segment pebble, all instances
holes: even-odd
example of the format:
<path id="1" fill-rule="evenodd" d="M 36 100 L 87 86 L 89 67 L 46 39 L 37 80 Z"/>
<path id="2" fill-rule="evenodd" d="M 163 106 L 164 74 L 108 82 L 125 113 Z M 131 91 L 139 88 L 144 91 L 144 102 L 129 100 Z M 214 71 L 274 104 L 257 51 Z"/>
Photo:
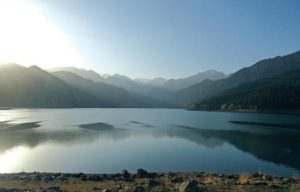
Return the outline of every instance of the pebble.
<path id="1" fill-rule="evenodd" d="M 198 182 L 194 180 L 190 181 L 186 181 L 182 183 L 179 187 L 179 192 L 198 192 L 199 190 L 198 186 Z"/>
<path id="2" fill-rule="evenodd" d="M 153 179 L 150 179 L 146 181 L 146 187 L 148 188 L 152 188 L 159 185 L 161 183 Z"/>

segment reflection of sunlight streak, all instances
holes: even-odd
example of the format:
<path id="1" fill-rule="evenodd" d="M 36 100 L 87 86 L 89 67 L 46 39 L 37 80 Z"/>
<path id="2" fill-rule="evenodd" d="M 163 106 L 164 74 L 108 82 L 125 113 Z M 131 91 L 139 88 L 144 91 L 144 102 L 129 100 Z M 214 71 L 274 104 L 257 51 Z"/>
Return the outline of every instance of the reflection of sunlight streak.
<path id="1" fill-rule="evenodd" d="M 7 173 L 16 171 L 19 172 L 23 170 L 15 170 L 15 169 L 21 160 L 22 162 L 22 157 L 25 153 L 26 149 L 25 151 L 23 147 L 19 147 L 12 149 L 1 154 L 0 155 L 0 173 Z"/>
<path id="2" fill-rule="evenodd" d="M 0 110 L 0 122 L 6 121 L 7 119 L 7 118 L 3 113 L 2 114 Z"/>
<path id="3" fill-rule="evenodd" d="M 13 118 L 12 117 L 13 113 L 12 115 L 9 111 L 5 110 L 0 110 L 0 122 L 9 121 Z"/>
<path id="4" fill-rule="evenodd" d="M 22 122 L 22 120 L 27 114 L 26 110 L 0 110 L 0 122 L 9 121 L 14 122 L 19 121 L 17 122 Z"/>
<path id="5" fill-rule="evenodd" d="M 28 1 L 17 0 L 10 0 L 8 1 L 0 1 L 0 56 L 0 62 L 6 62 L 8 61 L 15 62 L 26 65 L 31 65 L 36 64 L 42 67 L 54 67 L 62 65 L 77 65 L 81 62 L 80 59 L 67 40 L 63 33 L 45 17 L 40 13 L 41 11 L 34 6 L 30 5 Z"/>

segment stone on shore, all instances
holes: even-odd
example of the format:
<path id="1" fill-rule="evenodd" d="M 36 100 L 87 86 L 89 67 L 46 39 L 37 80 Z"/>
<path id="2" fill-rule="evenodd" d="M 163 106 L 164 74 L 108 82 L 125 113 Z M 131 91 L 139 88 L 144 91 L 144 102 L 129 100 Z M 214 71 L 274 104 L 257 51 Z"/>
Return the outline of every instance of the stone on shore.
<path id="1" fill-rule="evenodd" d="M 137 178 L 148 178 L 152 176 L 152 175 L 147 172 L 146 170 L 142 169 L 137 169 L 137 176 L 136 174 Z"/>
<path id="2" fill-rule="evenodd" d="M 125 170 L 122 170 L 122 177 L 124 181 L 128 181 L 130 178 L 130 174 L 127 170 L 123 169 Z"/>
<path id="3" fill-rule="evenodd" d="M 153 179 L 150 179 L 146 181 L 146 188 L 152 188 L 157 186 L 160 185 L 160 182 L 157 181 Z"/>
<path id="4" fill-rule="evenodd" d="M 198 186 L 198 182 L 194 180 L 191 181 L 186 181 L 182 183 L 179 187 L 179 192 L 198 192 L 202 191 L 201 192 L 205 190 L 200 190 L 200 188 Z"/>

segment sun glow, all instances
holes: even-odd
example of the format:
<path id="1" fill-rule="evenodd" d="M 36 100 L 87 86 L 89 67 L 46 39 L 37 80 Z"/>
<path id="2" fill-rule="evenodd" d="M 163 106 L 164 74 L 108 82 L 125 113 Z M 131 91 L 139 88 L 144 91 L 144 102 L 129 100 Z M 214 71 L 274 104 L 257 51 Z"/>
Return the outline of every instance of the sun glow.
<path id="1" fill-rule="evenodd" d="M 30 1 L 16 0 L 0 0 L 0 62 L 15 62 L 24 65 L 37 65 L 46 68 L 57 67 L 69 65 L 77 66 L 82 65 L 82 61 L 61 30 L 54 25 L 42 14 L 40 9 L 28 3 Z"/>
<path id="2" fill-rule="evenodd" d="M 1 173 L 19 172 L 23 170 L 16 170 L 18 166 L 20 161 L 22 161 L 22 158 L 25 154 L 26 150 L 22 147 L 17 147 L 10 150 L 3 152 L 0 153 L 0 173 Z"/>

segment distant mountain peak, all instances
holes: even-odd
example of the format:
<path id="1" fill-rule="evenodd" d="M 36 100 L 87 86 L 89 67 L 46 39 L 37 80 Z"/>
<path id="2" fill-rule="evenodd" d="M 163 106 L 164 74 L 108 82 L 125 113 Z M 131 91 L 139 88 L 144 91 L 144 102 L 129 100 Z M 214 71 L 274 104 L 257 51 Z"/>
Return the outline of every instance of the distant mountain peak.
<path id="1" fill-rule="evenodd" d="M 222 79 L 226 77 L 226 75 L 222 72 L 212 69 L 204 71 L 203 71 L 191 76 L 186 77 L 186 78 L 175 79 L 171 79 L 166 82 L 163 86 L 164 88 L 175 91 L 189 87 L 195 84 L 200 83 L 205 80 L 207 79 L 214 80 Z"/>
<path id="2" fill-rule="evenodd" d="M 207 69 L 209 70 L 205 70 L 197 73 L 198 74 L 213 73 L 223 73 L 223 72 L 213 69 Z"/>
<path id="3" fill-rule="evenodd" d="M 103 82 L 104 80 L 104 79 L 101 75 L 94 71 L 89 69 L 80 68 L 72 67 L 64 67 L 60 68 L 56 68 L 50 71 L 53 71 L 51 72 L 65 71 L 73 73 L 83 78 L 91 80 L 95 82 Z"/>
<path id="4" fill-rule="evenodd" d="M 119 74 L 115 73 L 115 74 L 108 77 L 109 78 L 117 78 L 127 80 L 132 80 L 132 79 L 124 75 Z"/>
<path id="5" fill-rule="evenodd" d="M 29 69 L 40 70 L 40 71 L 44 71 L 44 70 L 40 68 L 40 67 L 36 65 L 33 65 L 29 67 Z"/>

